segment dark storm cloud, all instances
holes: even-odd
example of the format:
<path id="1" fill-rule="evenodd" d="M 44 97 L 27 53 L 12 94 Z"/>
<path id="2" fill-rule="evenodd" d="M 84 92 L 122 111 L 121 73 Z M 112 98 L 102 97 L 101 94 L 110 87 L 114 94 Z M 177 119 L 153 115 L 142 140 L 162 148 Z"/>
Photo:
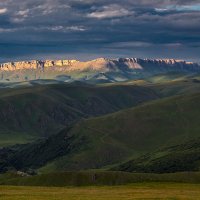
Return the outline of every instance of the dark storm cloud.
<path id="1" fill-rule="evenodd" d="M 0 60 L 18 59 L 44 57 L 60 56 L 65 55 L 71 57 L 79 57 L 83 58 L 101 56 L 113 57 L 124 56 L 157 57 L 174 57 L 198 60 L 200 56 L 196 53 L 200 50 L 200 0 L 194 0 L 122 0 L 59 0 L 0 0 Z"/>

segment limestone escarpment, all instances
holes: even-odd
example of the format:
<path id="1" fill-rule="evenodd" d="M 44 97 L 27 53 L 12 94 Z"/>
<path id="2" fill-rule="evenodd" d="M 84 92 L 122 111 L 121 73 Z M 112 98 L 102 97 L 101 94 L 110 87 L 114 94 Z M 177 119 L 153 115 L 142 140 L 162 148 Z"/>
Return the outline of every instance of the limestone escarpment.
<path id="1" fill-rule="evenodd" d="M 79 61 L 73 60 L 44 60 L 46 61 L 38 60 L 33 60 L 31 61 L 25 61 L 15 62 L 11 62 L 0 64 L 0 70 L 7 71 L 21 70 L 28 69 L 42 69 L 50 67 L 59 66 L 70 66 L 74 63 Z"/>
<path id="2" fill-rule="evenodd" d="M 152 68 L 156 69 L 161 68 L 169 68 L 180 69 L 196 70 L 200 70 L 200 65 L 196 63 L 191 62 L 187 62 L 183 60 L 167 59 L 149 59 L 131 58 L 122 58 L 118 59 L 118 62 L 125 63 L 131 68 L 137 69 L 141 69 L 148 70 L 148 68 Z"/>
<path id="3" fill-rule="evenodd" d="M 18 82 L 34 80 L 45 79 L 50 79 L 68 82 L 76 80 L 98 82 L 114 82 L 130 80 L 136 79 L 143 78 L 157 74 L 164 73 L 173 72 L 196 73 L 200 73 L 200 64 L 195 63 L 191 62 L 187 62 L 182 60 L 168 59 L 151 59 L 129 58 L 108 59 L 104 58 L 100 58 L 93 60 L 89 61 L 67 60 L 44 60 L 46 61 L 38 60 L 16 62 L 12 62 L 0 64 L 0 82 Z"/>
<path id="4" fill-rule="evenodd" d="M 62 70 L 67 71 L 80 71 L 87 70 L 102 71 L 100 70 L 107 71 L 126 70 L 128 69 L 147 70 L 150 68 L 158 69 L 163 67 L 167 68 L 171 68 L 172 67 L 176 69 L 191 70 L 200 70 L 200 65 L 196 63 L 183 61 L 184 60 L 166 59 L 150 59 L 130 58 L 108 59 L 103 58 L 99 58 L 95 60 L 87 61 L 83 62 L 75 60 L 44 60 L 46 61 L 38 60 L 26 61 L 16 62 L 12 62 L 0 64 L 0 70 L 3 71 L 11 71 L 29 69 L 44 69 L 54 67 L 58 67 L 56 70 L 59 70 L 59 66 L 60 67 L 62 67 Z"/>

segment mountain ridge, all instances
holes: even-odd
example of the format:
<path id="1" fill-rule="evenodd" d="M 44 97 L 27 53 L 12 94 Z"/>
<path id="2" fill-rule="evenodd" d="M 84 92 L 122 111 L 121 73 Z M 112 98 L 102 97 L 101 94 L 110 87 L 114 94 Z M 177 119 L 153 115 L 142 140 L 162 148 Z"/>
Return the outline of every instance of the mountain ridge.
<path id="1" fill-rule="evenodd" d="M 56 80 L 64 82 L 68 82 L 79 81 L 93 83 L 103 83 L 120 82 L 130 80 L 134 80 L 151 76 L 157 74 L 172 72 L 185 72 L 189 74 L 194 73 L 200 73 L 200 64 L 186 61 L 182 60 L 168 59 L 151 59 L 129 58 L 108 59 L 106 58 L 97 58 L 97 59 L 88 61 L 68 60 L 38 60 L 26 61 L 12 62 L 0 64 L 0 82 L 19 82 L 32 80 L 36 80 L 47 79 Z"/>
<path id="2" fill-rule="evenodd" d="M 181 67 L 183 67 L 186 65 L 193 68 L 193 69 L 198 68 L 198 70 L 200 70 L 200 66 L 198 63 L 185 61 L 186 60 L 166 59 L 152 59 L 130 58 L 122 58 L 112 59 L 102 58 L 98 58 L 96 59 L 87 61 L 71 60 L 70 59 L 64 60 L 66 59 L 60 60 L 39 60 L 21 61 L 13 62 L 1 63 L 0 66 L 0 70 L 6 71 L 10 71 L 26 69 L 44 69 L 50 67 L 56 67 L 54 66 L 61 67 L 69 67 L 65 70 L 77 70 L 73 68 L 76 66 L 78 71 L 82 68 L 81 67 L 84 69 L 89 67 L 94 70 L 97 69 L 104 67 L 102 66 L 99 67 L 96 65 L 111 64 L 125 63 L 131 69 L 143 69 L 145 68 L 141 65 L 148 64 L 167 65 L 175 66 L 178 65 Z M 97 66 L 87 66 L 89 65 L 95 65 Z M 108 66 L 106 67 L 110 67 L 112 66 Z"/>

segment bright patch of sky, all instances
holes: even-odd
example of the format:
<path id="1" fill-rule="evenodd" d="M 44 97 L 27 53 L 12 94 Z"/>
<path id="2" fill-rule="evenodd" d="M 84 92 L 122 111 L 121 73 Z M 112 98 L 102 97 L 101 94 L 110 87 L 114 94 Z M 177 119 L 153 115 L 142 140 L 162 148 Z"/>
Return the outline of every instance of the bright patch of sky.
<path id="1" fill-rule="evenodd" d="M 192 5 L 178 6 L 174 7 L 177 9 L 175 10 L 182 11 L 200 11 L 200 4 L 195 4 L 197 5 Z"/>
<path id="2" fill-rule="evenodd" d="M 194 5 L 170 5 L 164 8 L 156 8 L 155 10 L 158 12 L 163 12 L 172 10 L 181 11 L 200 11 L 200 4 L 196 4 Z"/>

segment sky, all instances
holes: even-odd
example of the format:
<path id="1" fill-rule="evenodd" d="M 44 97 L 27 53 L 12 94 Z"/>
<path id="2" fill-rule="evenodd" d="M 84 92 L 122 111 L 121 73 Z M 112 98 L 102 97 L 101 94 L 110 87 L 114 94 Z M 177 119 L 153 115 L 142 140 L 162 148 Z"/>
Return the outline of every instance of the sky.
<path id="1" fill-rule="evenodd" d="M 73 59 L 86 60 L 101 57 L 113 58 L 122 57 L 159 58 L 172 58 L 188 60 L 200 62 L 200 0 L 0 0 L 0 62 L 20 60 L 43 59 Z"/>

